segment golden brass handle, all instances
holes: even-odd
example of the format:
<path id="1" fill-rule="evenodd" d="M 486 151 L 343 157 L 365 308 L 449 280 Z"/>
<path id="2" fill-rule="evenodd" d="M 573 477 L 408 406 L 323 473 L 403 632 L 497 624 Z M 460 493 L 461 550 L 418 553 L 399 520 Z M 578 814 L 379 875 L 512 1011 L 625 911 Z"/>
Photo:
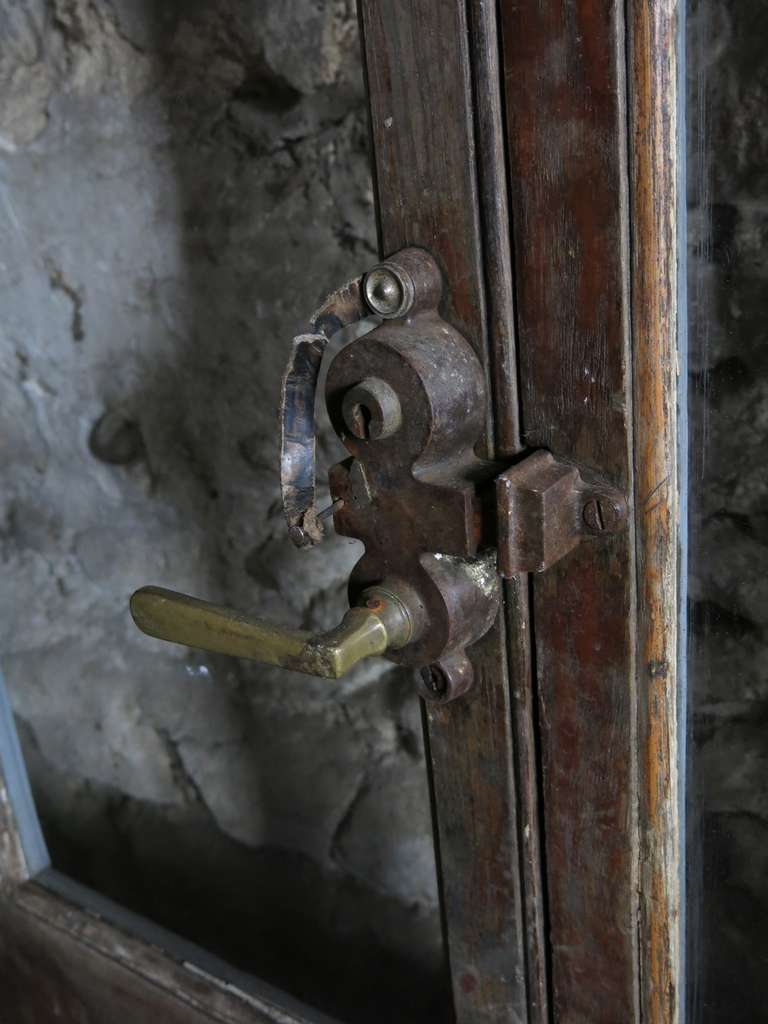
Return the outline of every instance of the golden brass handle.
<path id="1" fill-rule="evenodd" d="M 136 625 L 146 634 L 161 639 L 209 651 L 223 653 L 326 678 L 339 678 L 363 659 L 405 646 L 413 638 L 414 624 L 407 607 L 395 593 L 383 588 L 371 588 L 362 594 L 363 605 L 350 609 L 335 629 L 319 634 L 280 627 L 261 619 L 248 617 L 226 608 L 158 587 L 148 586 L 135 592 L 130 601 L 131 612 Z"/>

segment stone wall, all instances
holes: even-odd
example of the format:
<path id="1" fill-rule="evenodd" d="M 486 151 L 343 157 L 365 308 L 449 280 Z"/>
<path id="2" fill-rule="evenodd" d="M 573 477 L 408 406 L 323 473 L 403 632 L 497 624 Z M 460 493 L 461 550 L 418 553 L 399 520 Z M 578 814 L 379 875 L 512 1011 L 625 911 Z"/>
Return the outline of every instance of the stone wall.
<path id="1" fill-rule="evenodd" d="M 768 64 L 765 59 L 768 7 L 762 0 L 689 0 L 689 154 L 691 442 L 691 652 L 689 680 L 692 721 L 689 770 L 690 826 L 689 956 L 692 1024 L 753 1024 L 764 1015 L 768 943 L 768 677 L 768 377 Z"/>
<path id="2" fill-rule="evenodd" d="M 441 960 L 434 864 L 419 713 L 409 675 L 382 663 L 360 668 L 338 685 L 193 652 L 141 637 L 126 612 L 132 589 L 151 581 L 310 629 L 330 627 L 345 608 L 345 579 L 359 553 L 355 544 L 335 538 L 310 554 L 292 549 L 281 518 L 276 457 L 276 399 L 289 340 L 325 293 L 375 260 L 375 233 L 354 0 L 0 0 L 0 560 L 0 652 L 53 862 L 72 875 L 348 1019 L 423 1020 L 434 997 Z M 325 465 L 338 454 L 327 429 L 319 445 Z"/>

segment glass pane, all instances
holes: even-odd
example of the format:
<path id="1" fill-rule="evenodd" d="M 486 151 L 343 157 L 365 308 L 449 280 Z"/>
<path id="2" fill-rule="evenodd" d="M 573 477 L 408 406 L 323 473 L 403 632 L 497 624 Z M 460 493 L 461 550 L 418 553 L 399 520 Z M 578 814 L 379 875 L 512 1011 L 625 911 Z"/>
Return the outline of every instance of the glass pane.
<path id="1" fill-rule="evenodd" d="M 689 1021 L 753 1024 L 765 1017 L 768 998 L 768 674 L 768 400 L 768 66 L 764 56 L 768 30 L 768 6 L 760 0 L 688 0 L 688 103 L 689 345 L 691 441 L 689 706 L 690 710 L 688 806 L 689 822 L 688 906 Z"/>
<path id="2" fill-rule="evenodd" d="M 0 400 L 0 535 L 3 569 L 0 657 L 54 866 L 345 1021 L 424 1021 L 442 1014 L 442 947 L 420 712 L 410 676 L 384 662 L 362 667 L 338 685 L 196 652 L 143 638 L 128 618 L 127 597 L 137 586 L 154 582 L 311 630 L 337 623 L 346 604 L 345 581 L 360 552 L 352 542 L 332 538 L 314 552 L 297 552 L 287 539 L 279 500 L 275 409 L 289 343 L 327 292 L 367 267 L 377 254 L 355 3 L 139 2 L 76 4 L 0 3 L 0 289 L 2 293 Z M 328 428 L 319 439 L 324 467 L 339 457 Z"/>

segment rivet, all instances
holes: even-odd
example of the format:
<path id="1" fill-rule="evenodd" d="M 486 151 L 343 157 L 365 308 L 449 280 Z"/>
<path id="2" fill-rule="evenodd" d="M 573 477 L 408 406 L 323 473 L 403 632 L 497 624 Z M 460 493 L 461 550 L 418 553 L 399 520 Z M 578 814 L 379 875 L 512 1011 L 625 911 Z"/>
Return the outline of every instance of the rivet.
<path id="1" fill-rule="evenodd" d="M 366 301 L 373 312 L 385 318 L 400 317 L 406 315 L 413 303 L 414 298 L 413 285 L 409 278 L 405 277 L 394 268 L 385 264 L 376 267 L 367 274 L 364 281 L 364 293 Z"/>

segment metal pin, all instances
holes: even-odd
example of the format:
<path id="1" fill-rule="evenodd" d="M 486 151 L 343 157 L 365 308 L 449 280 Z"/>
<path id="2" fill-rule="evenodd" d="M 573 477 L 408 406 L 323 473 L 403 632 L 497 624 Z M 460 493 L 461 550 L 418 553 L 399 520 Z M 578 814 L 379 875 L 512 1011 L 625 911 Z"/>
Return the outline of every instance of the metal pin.
<path id="1" fill-rule="evenodd" d="M 343 507 L 344 503 L 343 499 L 339 498 L 332 502 L 332 504 L 322 510 L 317 515 L 317 520 L 322 521 L 333 515 L 334 511 Z"/>

